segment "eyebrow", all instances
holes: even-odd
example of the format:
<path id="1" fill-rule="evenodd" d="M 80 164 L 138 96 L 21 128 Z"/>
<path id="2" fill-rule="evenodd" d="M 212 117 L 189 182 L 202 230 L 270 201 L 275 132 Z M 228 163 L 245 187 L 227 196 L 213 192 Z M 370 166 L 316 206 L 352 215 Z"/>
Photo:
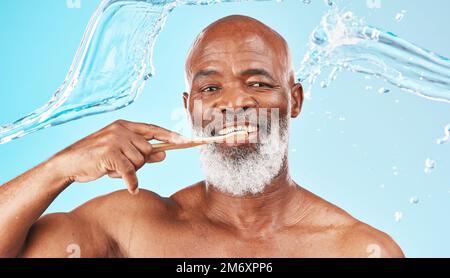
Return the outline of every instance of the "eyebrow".
<path id="1" fill-rule="evenodd" d="M 266 70 L 261 68 L 252 68 L 241 72 L 240 75 L 259 75 L 264 76 L 272 80 L 272 81 L 276 81 L 275 80 L 271 74 Z M 212 69 L 204 69 L 206 70 L 201 70 L 194 75 L 193 81 L 194 81 L 198 78 L 202 77 L 206 77 L 212 75 L 217 75 L 221 74 L 217 71 Z"/>
<path id="2" fill-rule="evenodd" d="M 209 69 L 204 69 L 206 70 L 201 70 L 194 75 L 193 81 L 197 79 L 197 78 L 210 76 L 211 75 L 215 75 L 219 74 L 219 72 L 215 70 Z"/>
<path id="3" fill-rule="evenodd" d="M 242 72 L 241 71 L 241 75 L 259 75 L 264 76 L 272 80 L 272 81 L 276 81 L 275 80 L 271 74 L 266 70 L 261 68 L 256 68 L 252 69 L 248 69 Z"/>

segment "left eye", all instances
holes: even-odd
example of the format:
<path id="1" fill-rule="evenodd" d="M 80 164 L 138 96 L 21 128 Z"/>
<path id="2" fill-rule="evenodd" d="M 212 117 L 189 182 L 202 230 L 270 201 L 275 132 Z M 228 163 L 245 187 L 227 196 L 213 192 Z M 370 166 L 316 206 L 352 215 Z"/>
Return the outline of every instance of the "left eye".
<path id="1" fill-rule="evenodd" d="M 261 82 L 257 82 L 249 84 L 250 87 L 258 88 L 265 87 L 270 87 L 269 85 Z"/>

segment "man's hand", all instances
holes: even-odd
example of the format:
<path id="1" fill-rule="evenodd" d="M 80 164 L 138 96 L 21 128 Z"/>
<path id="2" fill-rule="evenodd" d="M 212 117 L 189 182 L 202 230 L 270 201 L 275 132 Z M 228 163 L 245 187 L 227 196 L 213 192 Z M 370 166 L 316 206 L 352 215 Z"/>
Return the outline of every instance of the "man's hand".
<path id="1" fill-rule="evenodd" d="M 176 133 L 154 125 L 119 120 L 97 132 L 83 139 L 55 155 L 52 159 L 58 170 L 70 182 L 89 182 L 97 179 L 105 175 L 115 178 L 123 178 L 131 194 L 138 194 L 138 183 L 136 171 L 141 168 L 144 164 L 149 163 L 160 162 L 164 160 L 166 156 L 164 152 L 153 152 L 152 146 L 148 141 L 154 139 L 165 142 L 175 143 L 176 142 L 182 142 L 186 139 L 177 133 Z"/>
<path id="2" fill-rule="evenodd" d="M 73 212 L 65 214 L 55 214 L 38 220 L 54 199 L 68 186 L 74 182 L 88 182 L 106 175 L 116 178 L 124 178 L 130 192 L 135 194 L 139 191 L 136 171 L 146 163 L 159 162 L 165 159 L 165 152 L 154 152 L 149 140 L 155 139 L 165 142 L 175 143 L 186 141 L 181 135 L 153 125 L 129 122 L 121 120 L 114 123 L 74 144 L 55 155 L 51 158 L 10 181 L 0 187 L 0 210 L 2 214 L 0 221 L 0 257 L 35 256 L 60 256 L 65 254 L 66 248 L 60 249 L 61 244 L 68 242 L 78 242 L 91 251 L 90 256 L 108 256 L 108 248 L 104 248 L 111 240 L 95 217 L 85 217 Z M 56 244 L 55 248 L 48 247 L 48 241 Z"/>

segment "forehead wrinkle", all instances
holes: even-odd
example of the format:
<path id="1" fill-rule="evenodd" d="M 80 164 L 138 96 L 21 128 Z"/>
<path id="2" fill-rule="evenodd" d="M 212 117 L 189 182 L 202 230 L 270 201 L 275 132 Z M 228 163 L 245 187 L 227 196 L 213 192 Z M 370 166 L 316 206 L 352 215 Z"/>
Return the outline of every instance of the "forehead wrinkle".
<path id="1" fill-rule="evenodd" d="M 277 59 L 277 55 L 269 51 L 259 51 L 265 48 L 234 51 L 229 51 L 225 49 L 217 49 L 217 47 L 206 47 L 206 50 L 202 49 L 195 55 L 195 63 L 190 64 L 188 69 L 192 76 L 195 75 L 200 71 L 212 68 L 216 69 L 221 68 L 228 68 L 236 74 L 250 68 L 263 68 L 274 74 L 282 74 L 284 66 L 280 59 Z M 268 60 L 271 60 L 275 67 L 269 66 Z M 250 57 L 245 54 L 251 53 Z"/>
<path id="2" fill-rule="evenodd" d="M 187 65 L 191 64 L 193 59 L 197 59 L 209 56 L 210 55 L 230 55 L 248 53 L 256 54 L 264 56 L 266 59 L 269 55 L 272 58 L 276 58 L 284 60 L 285 51 L 280 51 L 280 48 L 265 39 L 253 34 L 252 34 L 246 39 L 232 44 L 226 43 L 231 39 L 235 38 L 229 37 L 216 39 L 214 38 L 204 40 L 199 44 L 192 48 Z"/>

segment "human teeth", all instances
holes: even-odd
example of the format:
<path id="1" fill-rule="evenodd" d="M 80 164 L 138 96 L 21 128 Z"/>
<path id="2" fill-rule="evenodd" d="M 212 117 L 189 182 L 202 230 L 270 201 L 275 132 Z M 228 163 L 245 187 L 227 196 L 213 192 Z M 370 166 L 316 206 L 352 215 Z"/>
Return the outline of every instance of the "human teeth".
<path id="1" fill-rule="evenodd" d="M 255 132 L 257 129 L 256 127 L 252 126 L 238 126 L 236 127 L 231 127 L 225 128 L 223 129 L 218 132 L 219 135 L 225 135 L 229 134 L 233 132 L 241 131 L 245 131 L 249 133 L 251 132 Z"/>

